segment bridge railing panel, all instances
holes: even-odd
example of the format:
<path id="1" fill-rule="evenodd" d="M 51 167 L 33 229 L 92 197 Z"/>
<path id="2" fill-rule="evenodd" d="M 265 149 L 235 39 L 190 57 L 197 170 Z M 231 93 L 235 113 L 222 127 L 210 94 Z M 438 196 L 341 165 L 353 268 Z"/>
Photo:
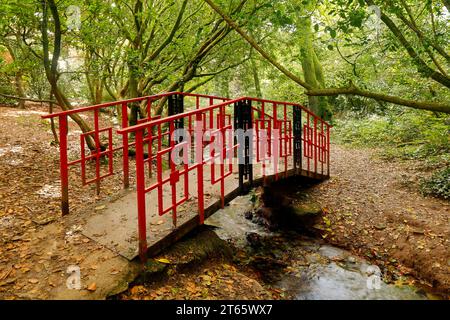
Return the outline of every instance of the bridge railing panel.
<path id="1" fill-rule="evenodd" d="M 298 104 L 245 97 L 214 104 L 211 100 L 210 105 L 161 118 L 118 130 L 121 135 L 136 134 L 136 171 L 139 235 L 139 250 L 141 259 L 145 260 L 147 250 L 146 193 L 157 192 L 158 215 L 163 215 L 170 212 L 172 216 L 173 226 L 177 227 L 177 209 L 196 194 L 198 207 L 199 223 L 204 222 L 205 199 L 204 195 L 206 187 L 218 185 L 222 207 L 225 203 L 225 181 L 232 178 L 236 164 L 239 169 L 239 188 L 244 188 L 244 180 L 252 184 L 253 178 L 254 164 L 260 168 L 262 179 L 273 176 L 277 179 L 288 176 L 291 171 L 313 177 L 324 177 L 329 175 L 329 156 L 330 146 L 329 139 L 330 125 L 315 115 L 309 110 Z M 145 161 L 156 162 L 157 180 L 147 179 Z M 146 144 L 150 151 L 147 161 L 144 156 L 144 148 Z M 183 188 L 182 197 L 177 197 L 179 187 Z M 205 172 L 209 167 L 210 179 L 206 179 Z M 170 192 L 164 191 L 166 185 L 170 186 Z"/>
<path id="2" fill-rule="evenodd" d="M 130 153 L 135 147 L 134 137 L 129 135 L 116 135 L 116 130 L 130 127 L 130 111 L 132 106 L 139 107 L 142 116 L 137 120 L 137 124 L 154 120 L 160 117 L 157 113 L 168 98 L 174 95 L 181 95 L 185 97 L 187 108 L 198 109 L 212 104 L 229 100 L 228 98 L 179 92 L 169 92 L 150 96 L 111 102 L 68 110 L 43 116 L 44 119 L 54 118 L 58 119 L 60 161 L 61 199 L 62 215 L 69 214 L 69 170 L 77 165 L 82 186 L 91 184 L 95 184 L 97 194 L 99 194 L 102 180 L 115 175 L 117 171 L 122 173 L 123 187 L 128 189 L 130 181 Z M 72 128 L 71 122 L 82 119 L 91 130 L 84 127 L 82 131 Z M 69 127 L 72 133 L 69 137 Z M 151 161 L 148 162 L 151 170 Z"/>

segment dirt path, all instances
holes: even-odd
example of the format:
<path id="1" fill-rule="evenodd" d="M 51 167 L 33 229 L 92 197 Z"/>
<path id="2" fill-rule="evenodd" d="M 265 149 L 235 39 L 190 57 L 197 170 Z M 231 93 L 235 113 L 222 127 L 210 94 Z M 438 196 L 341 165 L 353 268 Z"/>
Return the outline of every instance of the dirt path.
<path id="1" fill-rule="evenodd" d="M 374 151 L 353 149 L 335 145 L 332 148 L 332 178 L 328 181 L 311 188 L 309 194 L 320 201 L 326 212 L 322 226 L 326 230 L 324 235 L 332 244 L 344 247 L 370 259 L 382 267 L 388 280 L 402 282 L 402 276 L 410 274 L 442 293 L 450 295 L 450 202 L 422 196 L 416 189 L 419 164 L 410 162 L 386 162 L 377 157 Z"/>
<path id="2" fill-rule="evenodd" d="M 104 298 L 110 291 L 115 292 L 117 286 L 126 288 L 128 280 L 132 280 L 135 271 L 128 261 L 84 236 L 80 232 L 84 222 L 81 213 L 87 208 L 96 206 L 96 202 L 105 200 L 121 192 L 121 176 L 117 174 L 102 183 L 102 193 L 96 197 L 92 186 L 83 188 L 76 178 L 80 174 L 75 170 L 71 170 L 71 214 L 63 218 L 60 212 L 58 150 L 57 146 L 51 146 L 52 136 L 49 123 L 39 117 L 46 113 L 46 109 L 36 105 L 27 106 L 26 110 L 1 107 L 0 112 L 0 299 L 47 299 L 58 298 L 95 299 Z M 82 290 L 67 290 L 66 283 L 68 276 L 66 270 L 71 265 L 80 266 Z M 76 124 L 70 121 L 69 140 L 78 139 Z M 89 285 L 92 290 L 86 290 Z"/>

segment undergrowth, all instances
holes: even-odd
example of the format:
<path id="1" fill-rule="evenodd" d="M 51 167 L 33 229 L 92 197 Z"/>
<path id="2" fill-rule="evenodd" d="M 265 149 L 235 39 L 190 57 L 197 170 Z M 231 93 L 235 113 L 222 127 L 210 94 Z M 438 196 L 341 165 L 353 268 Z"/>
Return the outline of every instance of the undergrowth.
<path id="1" fill-rule="evenodd" d="M 334 135 L 334 140 L 340 143 L 361 147 L 377 148 L 381 157 L 388 160 L 419 160 L 422 164 L 422 170 L 433 172 L 432 177 L 421 182 L 421 191 L 425 194 L 450 199 L 450 117 L 437 115 L 430 112 L 411 110 L 400 114 L 392 112 L 384 115 L 371 115 L 364 117 L 357 117 L 353 114 L 348 114 L 335 120 Z"/>
<path id="2" fill-rule="evenodd" d="M 433 195 L 441 197 L 445 199 L 450 199 L 450 167 L 435 172 L 431 178 L 422 182 L 421 189 L 424 194 Z"/>

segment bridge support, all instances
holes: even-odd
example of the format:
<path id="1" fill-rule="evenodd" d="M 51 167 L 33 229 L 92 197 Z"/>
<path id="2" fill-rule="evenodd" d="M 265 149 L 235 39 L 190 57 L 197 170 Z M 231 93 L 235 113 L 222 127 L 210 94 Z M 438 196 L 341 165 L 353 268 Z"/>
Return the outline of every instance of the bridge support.
<path id="1" fill-rule="evenodd" d="M 168 97 L 168 116 L 179 114 L 184 112 L 184 96 L 180 94 L 176 94 Z M 185 119 L 181 118 L 173 121 L 174 126 L 174 130 L 181 129 L 185 128 L 184 127 L 184 120 Z M 173 143 L 176 144 L 182 142 L 181 137 L 176 137 L 176 141 Z M 171 152 L 168 153 L 169 158 L 168 160 L 170 165 L 171 161 Z M 169 139 L 171 138 L 170 136 Z"/>
<path id="2" fill-rule="evenodd" d="M 241 193 L 245 193 L 249 191 L 244 186 L 244 179 L 249 181 L 249 186 L 251 189 L 253 182 L 253 162 L 251 158 L 253 154 L 253 134 L 252 130 L 253 126 L 252 115 L 252 108 L 250 100 L 242 100 L 234 103 L 234 126 L 235 130 L 242 129 L 243 134 L 238 137 L 240 140 L 238 150 L 239 172 L 239 186 Z"/>
<path id="3" fill-rule="evenodd" d="M 294 159 L 294 167 L 297 172 L 301 172 L 302 168 L 302 110 L 300 106 L 294 106 L 293 111 L 293 134 L 294 138 L 293 143 L 294 155 L 293 153 Z"/>
<path id="4" fill-rule="evenodd" d="M 184 112 L 184 96 L 180 94 L 176 94 L 168 97 L 168 116 L 173 116 L 171 115 L 179 114 Z M 174 120 L 174 129 L 183 129 L 184 127 L 184 120 L 185 119 L 181 118 L 180 119 Z M 177 139 L 177 143 L 182 142 Z"/>

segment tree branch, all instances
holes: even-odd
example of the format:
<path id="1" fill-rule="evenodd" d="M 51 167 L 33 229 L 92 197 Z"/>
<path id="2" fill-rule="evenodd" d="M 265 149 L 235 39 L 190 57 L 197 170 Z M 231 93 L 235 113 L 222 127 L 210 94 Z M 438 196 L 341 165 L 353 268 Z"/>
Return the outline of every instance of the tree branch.
<path id="1" fill-rule="evenodd" d="M 380 101 L 382 101 L 413 108 L 445 113 L 450 114 L 450 104 L 446 104 L 433 102 L 421 101 L 409 100 L 394 96 L 382 94 L 360 89 L 353 84 L 352 83 L 349 87 L 345 88 L 336 88 L 316 89 L 307 91 L 306 94 L 312 96 L 327 96 L 350 95 L 355 95 L 374 99 Z"/>
<path id="2" fill-rule="evenodd" d="M 432 79 L 450 89 L 450 78 L 435 70 L 428 66 L 428 65 L 418 54 L 414 49 L 410 42 L 406 39 L 400 30 L 394 22 L 381 10 L 381 19 L 386 25 L 402 45 L 405 49 L 416 65 L 419 72 L 425 76 Z M 374 5 L 374 2 L 371 0 L 365 0 L 368 5 Z"/>
<path id="3" fill-rule="evenodd" d="M 6 94 L 0 93 L 0 96 L 2 96 L 6 98 L 11 99 L 23 101 L 28 101 L 42 103 L 51 103 L 55 104 L 59 106 L 59 105 L 56 101 L 52 100 L 46 100 L 36 99 L 24 97 L 20 97 Z"/>
<path id="4" fill-rule="evenodd" d="M 237 32 L 257 51 L 268 61 L 275 67 L 291 79 L 296 82 L 303 87 L 307 89 L 312 89 L 312 87 L 305 82 L 299 77 L 292 73 L 279 63 L 277 62 L 275 58 L 270 55 L 256 43 L 256 41 L 247 34 L 229 17 L 215 4 L 214 4 L 212 0 L 204 0 L 208 5 L 222 17 L 228 24 L 231 27 Z"/>
<path id="5" fill-rule="evenodd" d="M 172 40 L 176 32 L 179 28 L 182 20 L 183 14 L 185 10 L 187 4 L 187 0 L 184 0 L 181 7 L 176 21 L 172 28 L 172 29 L 169 35 L 161 44 L 150 56 L 145 59 L 144 63 L 146 63 L 149 61 L 153 61 L 160 53 Z"/>
<path id="6" fill-rule="evenodd" d="M 378 101 L 382 101 L 413 108 L 445 113 L 450 114 L 450 105 L 441 103 L 409 100 L 397 97 L 372 92 L 360 89 L 353 85 L 346 88 L 338 88 L 314 89 L 292 73 L 279 63 L 257 44 L 256 41 L 247 34 L 216 5 L 210 0 L 203 0 L 215 11 L 237 32 L 257 51 L 268 61 L 289 78 L 306 89 L 306 94 L 313 96 L 326 96 L 349 95 L 356 95 L 374 99 Z M 372 2 L 371 0 L 367 1 L 365 2 Z"/>

